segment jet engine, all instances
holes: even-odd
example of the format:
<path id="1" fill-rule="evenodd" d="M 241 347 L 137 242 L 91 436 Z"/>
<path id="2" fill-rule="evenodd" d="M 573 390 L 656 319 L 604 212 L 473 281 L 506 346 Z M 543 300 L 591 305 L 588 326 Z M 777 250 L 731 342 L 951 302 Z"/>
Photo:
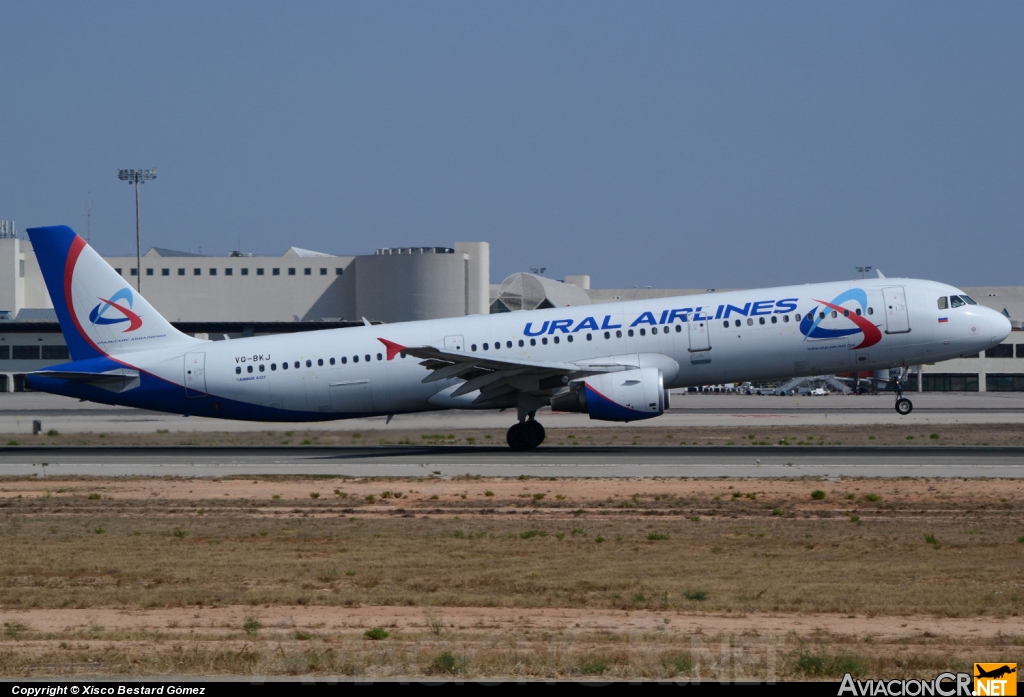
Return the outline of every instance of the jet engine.
<path id="1" fill-rule="evenodd" d="M 588 413 L 591 419 L 609 421 L 627 422 L 660 416 L 668 406 L 668 395 L 664 387 L 664 381 L 661 371 L 656 368 L 639 368 L 592 376 L 572 384 L 564 391 L 552 396 L 551 407 L 556 411 Z"/>

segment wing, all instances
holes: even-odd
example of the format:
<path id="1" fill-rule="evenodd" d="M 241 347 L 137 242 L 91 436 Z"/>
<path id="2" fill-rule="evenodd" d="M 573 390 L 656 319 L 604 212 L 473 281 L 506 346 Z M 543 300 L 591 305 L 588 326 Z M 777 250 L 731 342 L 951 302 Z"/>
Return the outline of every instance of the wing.
<path id="1" fill-rule="evenodd" d="M 457 397 L 479 390 L 480 394 L 472 403 L 481 404 L 511 392 L 524 392 L 539 396 L 548 394 L 563 387 L 572 380 L 595 374 L 629 369 L 636 366 L 607 359 L 579 362 L 556 362 L 514 358 L 504 359 L 491 355 L 455 351 L 429 346 L 406 347 L 382 338 L 377 338 L 387 349 L 387 360 L 392 360 L 399 352 L 421 359 L 421 364 L 432 372 L 422 381 L 427 383 L 454 378 L 466 380 L 450 396 Z"/>

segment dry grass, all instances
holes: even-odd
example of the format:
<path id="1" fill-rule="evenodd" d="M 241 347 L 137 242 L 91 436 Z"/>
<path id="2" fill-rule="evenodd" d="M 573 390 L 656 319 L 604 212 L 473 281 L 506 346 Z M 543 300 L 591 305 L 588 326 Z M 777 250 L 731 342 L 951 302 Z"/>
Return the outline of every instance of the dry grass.
<path id="1" fill-rule="evenodd" d="M 838 617 L 1018 618 L 1024 609 L 1024 485 L 1017 481 L 903 480 L 755 480 L 337 479 L 298 477 L 212 480 L 166 479 L 6 479 L 0 482 L 0 616 L 14 628 L 0 639 L 0 665 L 4 675 L 181 673 L 638 677 L 800 675 L 854 665 L 870 673 L 897 667 L 908 676 L 967 664 L 992 644 L 1009 646 L 984 654 L 1009 659 L 1020 653 L 1021 631 L 1007 636 L 886 638 L 813 632 L 813 618 L 804 629 L 740 635 L 710 631 L 707 637 L 675 629 L 684 618 L 711 617 Z M 264 622 L 246 635 L 242 616 L 257 618 L 283 606 L 344 613 L 361 608 L 414 608 L 420 619 L 394 628 L 382 620 L 357 626 L 278 626 Z M 515 624 L 491 630 L 470 620 L 504 607 L 533 612 L 623 613 L 651 620 L 631 629 L 617 620 L 604 627 Z M 35 617 L 50 607 L 109 613 L 99 624 L 43 627 Z M 119 627 L 118 614 L 176 607 L 175 626 Z M 239 618 L 220 628 L 188 626 L 189 616 L 212 609 L 241 608 Z M 722 641 L 742 646 L 743 663 L 719 660 Z M 362 634 L 375 625 L 387 629 L 389 638 L 368 642 Z M 453 628 L 444 617 L 461 617 Z"/>

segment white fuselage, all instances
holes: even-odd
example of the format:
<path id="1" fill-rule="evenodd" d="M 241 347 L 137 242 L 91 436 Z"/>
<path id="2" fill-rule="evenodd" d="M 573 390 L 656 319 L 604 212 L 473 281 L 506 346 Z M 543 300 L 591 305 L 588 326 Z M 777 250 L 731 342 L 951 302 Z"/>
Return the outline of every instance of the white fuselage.
<path id="1" fill-rule="evenodd" d="M 401 354 L 388 361 L 382 338 L 405 347 L 427 346 L 508 361 L 535 361 L 582 364 L 615 356 L 616 361 L 656 365 L 663 371 L 665 388 L 870 370 L 938 361 L 975 353 L 1004 339 L 1010 324 L 998 313 L 975 304 L 939 310 L 937 298 L 961 294 L 956 288 L 935 282 L 905 279 L 873 279 L 645 300 L 247 338 L 126 354 L 118 360 L 171 382 L 185 385 L 188 366 L 198 367 L 202 381 L 193 376 L 190 386 L 196 396 L 207 395 L 321 419 L 471 407 L 475 395 L 449 396 L 464 380 L 455 378 L 424 382 L 431 371 L 416 358 Z M 842 312 L 844 308 L 877 326 L 880 339 L 865 347 L 865 332 L 831 336 L 858 327 Z M 853 290 L 863 293 L 867 306 L 843 301 L 830 311 L 828 304 Z M 906 307 L 892 307 L 882 293 L 886 289 L 902 289 Z M 810 337 L 800 327 L 812 309 L 817 325 Z"/>

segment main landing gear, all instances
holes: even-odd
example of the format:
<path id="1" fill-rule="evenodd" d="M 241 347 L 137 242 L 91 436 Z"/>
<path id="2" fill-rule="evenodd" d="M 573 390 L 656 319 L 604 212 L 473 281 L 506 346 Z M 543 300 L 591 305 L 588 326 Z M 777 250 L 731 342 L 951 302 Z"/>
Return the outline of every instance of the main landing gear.
<path id="1" fill-rule="evenodd" d="M 913 406 L 912 402 L 903 396 L 903 382 L 908 371 L 904 366 L 899 376 L 893 378 L 893 386 L 896 396 L 895 409 L 901 415 L 906 415 L 912 412 Z"/>
<path id="2" fill-rule="evenodd" d="M 508 429 L 506 440 L 512 450 L 521 452 L 531 450 L 537 447 L 544 441 L 546 434 L 544 427 L 535 420 L 535 413 L 530 413 L 528 419 L 515 424 Z"/>

